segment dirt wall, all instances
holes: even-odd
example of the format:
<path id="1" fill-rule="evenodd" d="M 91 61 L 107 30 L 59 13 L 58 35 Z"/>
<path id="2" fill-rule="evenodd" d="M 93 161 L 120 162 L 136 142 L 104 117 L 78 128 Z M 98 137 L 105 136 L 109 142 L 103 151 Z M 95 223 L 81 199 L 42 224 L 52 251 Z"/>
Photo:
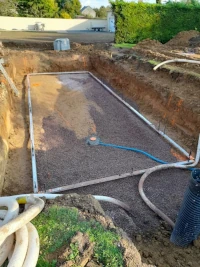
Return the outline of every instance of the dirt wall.
<path id="1" fill-rule="evenodd" d="M 11 97 L 7 88 L 4 84 L 5 83 L 1 83 L 0 88 L 0 194 L 1 194 L 4 181 L 4 177 L 6 168 L 7 161 L 9 148 L 8 141 L 11 125 L 10 118 L 11 98 Z"/>
<path id="2" fill-rule="evenodd" d="M 136 60 L 132 60 L 126 64 L 122 61 L 111 58 L 109 53 L 97 53 L 92 50 L 92 46 L 84 47 L 79 50 L 60 52 L 51 51 L 9 50 L 7 56 L 5 56 L 6 64 L 6 68 L 9 74 L 13 79 L 20 93 L 20 98 L 13 98 L 13 111 L 11 115 L 12 134 L 11 132 L 9 158 L 6 169 L 3 193 L 8 194 L 28 193 L 32 191 L 32 181 L 29 137 L 29 120 L 27 96 L 26 74 L 34 72 L 52 72 L 75 71 L 87 70 L 91 71 L 101 79 L 117 90 L 117 93 L 122 94 L 124 98 L 134 106 L 158 127 L 186 149 L 187 151 L 191 150 L 195 152 L 197 140 L 198 131 L 200 123 L 198 111 L 194 110 L 198 108 L 198 102 L 195 106 L 190 104 L 190 97 L 181 98 L 177 93 L 188 93 L 192 96 L 191 92 L 195 92 L 199 81 L 192 80 L 189 84 L 191 88 L 184 86 L 184 84 L 188 84 L 187 77 L 179 75 L 175 73 L 170 74 L 164 71 L 158 74 L 152 71 L 152 66 L 148 66 L 148 63 L 143 63 Z M 2 150 L 1 148 L 0 156 L 4 159 L 4 163 L 1 168 L 0 177 L 4 177 L 5 167 L 5 160 L 8 148 L 6 148 L 5 141 L 1 141 Z M 5 119 L 1 119 L 1 129 L 4 133 L 0 135 L 3 140 L 7 140 L 9 133 L 5 136 L 4 123 Z M 3 112 L 7 109 L 1 104 Z M 3 114 L 4 118 L 9 115 Z"/>
<path id="3" fill-rule="evenodd" d="M 186 149 L 196 150 L 196 148 L 198 137 L 198 130 L 200 126 L 200 118 L 198 112 L 196 112 L 196 106 L 191 107 L 190 102 L 190 95 L 188 95 L 187 102 L 177 94 L 179 91 L 183 90 L 190 92 L 184 84 L 185 83 L 198 88 L 199 81 L 193 80 L 191 83 L 191 77 L 187 77 L 180 74 L 173 73 L 169 75 L 169 73 L 163 71 L 158 80 L 158 74 L 152 71 L 152 66 L 148 63 L 141 63 L 136 60 L 131 62 L 131 64 L 123 64 L 123 62 L 113 60 L 112 58 L 106 58 L 103 56 L 95 56 L 91 57 L 92 65 L 98 76 L 102 78 L 126 98 L 135 102 L 139 108 L 140 111 L 161 130 L 166 132 L 168 134 Z M 190 78 L 190 83 L 186 80 Z"/>
<path id="4" fill-rule="evenodd" d="M 91 70 L 91 66 L 89 57 L 78 53 L 64 55 L 61 53 L 57 53 L 53 51 L 50 51 L 46 53 L 27 51 L 9 51 L 9 54 L 5 58 L 5 68 L 15 83 L 19 91 L 19 98 L 14 97 L 13 102 L 10 122 L 11 126 L 9 145 L 6 150 L 6 156 L 4 150 L 0 149 L 0 157 L 4 159 L 2 170 L 0 168 L 0 175 L 2 182 L 0 187 L 1 189 L 4 181 L 3 190 L 3 195 L 26 193 L 32 193 L 32 181 L 31 158 L 29 134 L 29 119 L 28 108 L 27 93 L 26 76 L 28 73 L 39 72 L 51 72 L 83 70 Z M 0 120 L 0 126 L 4 127 L 5 122 Z M 8 111 L 10 111 L 8 107 L 2 109 Z M 9 155 L 7 163 L 5 159 Z M 5 164 L 6 166 L 6 174 L 5 171 Z M 8 133 L 6 139 L 8 138 Z M 3 137 L 4 141 L 5 137 Z"/>

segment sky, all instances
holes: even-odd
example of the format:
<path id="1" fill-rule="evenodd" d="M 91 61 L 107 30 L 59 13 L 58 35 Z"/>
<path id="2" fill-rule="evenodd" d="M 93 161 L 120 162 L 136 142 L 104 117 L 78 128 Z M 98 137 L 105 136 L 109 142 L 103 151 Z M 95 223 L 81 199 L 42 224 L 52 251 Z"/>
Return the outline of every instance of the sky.
<path id="1" fill-rule="evenodd" d="M 107 6 L 109 5 L 109 1 L 107 0 L 80 0 L 80 1 L 82 5 L 82 7 L 85 6 L 91 6 L 92 8 L 97 7 L 103 6 Z M 150 2 L 153 0 L 147 0 L 144 2 Z M 126 0 L 127 2 L 131 2 L 131 0 Z"/>
<path id="2" fill-rule="evenodd" d="M 109 3 L 108 0 L 80 0 L 80 1 L 83 7 L 84 6 L 90 6 L 94 8 L 94 7 L 107 6 L 108 6 Z"/>

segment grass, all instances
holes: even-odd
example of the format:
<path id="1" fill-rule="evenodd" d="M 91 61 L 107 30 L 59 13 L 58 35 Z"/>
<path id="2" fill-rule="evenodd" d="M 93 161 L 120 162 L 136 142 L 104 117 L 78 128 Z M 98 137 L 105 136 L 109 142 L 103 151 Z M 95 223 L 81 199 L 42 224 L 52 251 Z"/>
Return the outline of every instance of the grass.
<path id="1" fill-rule="evenodd" d="M 136 44 L 124 43 L 120 44 L 114 44 L 114 47 L 117 48 L 131 48 L 135 46 L 136 46 Z"/>
<path id="2" fill-rule="evenodd" d="M 94 257 L 97 262 L 102 263 L 104 267 L 123 267 L 123 254 L 121 250 L 117 245 L 120 239 L 120 237 L 115 231 L 107 230 L 98 222 L 92 219 L 87 221 L 80 217 L 77 208 L 71 208 L 61 207 L 54 205 L 44 212 L 39 215 L 33 222 L 37 229 L 40 237 L 40 243 L 41 247 L 40 256 L 38 262 L 37 267 L 56 267 L 57 262 L 56 259 L 48 261 L 50 255 L 54 255 L 54 253 L 64 246 L 72 247 L 71 248 L 73 252 L 69 257 L 74 259 L 78 254 L 76 245 L 69 244 L 71 239 L 78 231 L 83 233 L 87 233 L 89 237 L 91 242 L 95 242 Z"/>

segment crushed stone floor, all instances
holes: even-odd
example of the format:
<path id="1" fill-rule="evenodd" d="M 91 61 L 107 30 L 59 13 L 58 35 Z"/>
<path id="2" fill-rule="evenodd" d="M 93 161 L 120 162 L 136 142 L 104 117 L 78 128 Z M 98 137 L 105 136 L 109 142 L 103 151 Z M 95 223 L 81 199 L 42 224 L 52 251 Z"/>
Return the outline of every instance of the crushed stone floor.
<path id="1" fill-rule="evenodd" d="M 176 162 L 177 160 L 170 145 L 146 125 L 88 74 L 63 74 L 61 75 L 40 75 L 30 77 L 34 127 L 35 143 L 38 177 L 40 190 L 44 190 L 103 177 L 124 173 L 155 166 L 156 163 L 142 155 L 127 151 L 99 146 L 88 146 L 85 139 L 92 134 L 96 134 L 103 142 L 138 148 L 144 150 L 161 159 L 170 162 Z M 72 192 L 103 195 L 114 197 L 127 203 L 132 207 L 133 213 L 132 219 L 123 211 L 108 204 L 104 205 L 109 215 L 120 223 L 126 225 L 128 233 L 136 226 L 140 228 L 147 228 L 156 226 L 159 222 L 155 214 L 149 210 L 140 198 L 138 191 L 139 177 L 131 177 L 125 179 L 79 189 Z M 150 199 L 174 220 L 176 216 L 190 175 L 188 171 L 170 170 L 151 175 L 145 183 L 145 191 Z"/>

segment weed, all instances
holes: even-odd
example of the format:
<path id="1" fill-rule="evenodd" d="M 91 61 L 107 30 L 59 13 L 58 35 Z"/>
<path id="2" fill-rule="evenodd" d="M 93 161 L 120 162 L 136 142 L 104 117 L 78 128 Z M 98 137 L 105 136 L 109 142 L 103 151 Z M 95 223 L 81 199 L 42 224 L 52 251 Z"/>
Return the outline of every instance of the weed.
<path id="1" fill-rule="evenodd" d="M 78 243 L 72 243 L 70 244 L 71 252 L 70 254 L 67 258 L 67 260 L 77 260 L 75 259 L 79 256 L 79 252 Z"/>

